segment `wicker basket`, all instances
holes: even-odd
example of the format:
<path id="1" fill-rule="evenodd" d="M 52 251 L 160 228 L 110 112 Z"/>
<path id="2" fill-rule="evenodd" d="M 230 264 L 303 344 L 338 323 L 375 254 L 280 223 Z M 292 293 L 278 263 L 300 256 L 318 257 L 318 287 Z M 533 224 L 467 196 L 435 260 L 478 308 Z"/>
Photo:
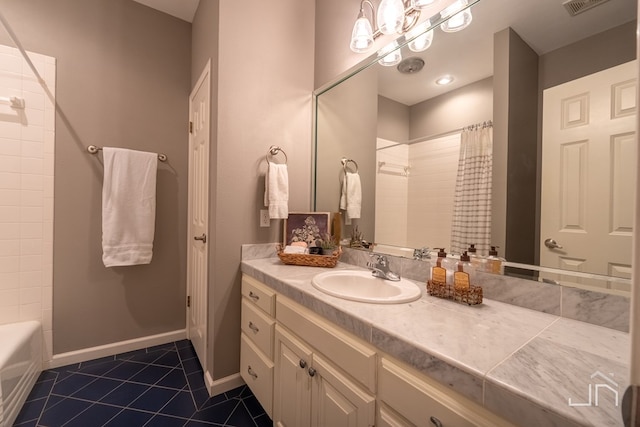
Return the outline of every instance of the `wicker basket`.
<path id="1" fill-rule="evenodd" d="M 469 288 L 457 288 L 449 284 L 440 283 L 429 280 L 427 283 L 427 290 L 429 295 L 441 298 L 448 299 L 461 303 L 472 305 L 477 305 L 482 303 L 483 297 L 483 289 L 479 286 L 470 285 Z"/>
<path id="2" fill-rule="evenodd" d="M 282 246 L 278 246 L 278 256 L 284 264 L 291 265 L 322 267 L 327 267 L 331 268 L 335 267 L 342 253 L 341 247 L 339 247 L 334 251 L 332 255 L 322 255 L 300 254 L 292 254 L 283 252 Z"/>

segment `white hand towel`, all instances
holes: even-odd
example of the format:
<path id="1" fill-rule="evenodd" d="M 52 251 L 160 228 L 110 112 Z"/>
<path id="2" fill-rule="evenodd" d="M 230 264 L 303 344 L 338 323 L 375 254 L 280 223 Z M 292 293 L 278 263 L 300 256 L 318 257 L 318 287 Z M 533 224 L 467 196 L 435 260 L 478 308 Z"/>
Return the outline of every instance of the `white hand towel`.
<path id="1" fill-rule="evenodd" d="M 102 203 L 102 232 L 103 262 L 106 267 L 146 264 L 151 263 L 155 224 L 157 159 L 157 154 L 132 150 L 103 147 L 104 173 Z"/>
<path id="2" fill-rule="evenodd" d="M 276 219 L 288 218 L 288 172 L 287 165 L 268 162 L 268 166 L 267 173 L 265 177 L 265 190 L 264 201 L 265 207 L 269 207 L 269 218 Z"/>
<path id="3" fill-rule="evenodd" d="M 361 189 L 361 183 L 359 173 L 346 172 L 342 184 L 340 203 L 340 209 L 345 210 L 348 218 L 357 219 L 361 217 L 361 204 L 362 200 Z"/>

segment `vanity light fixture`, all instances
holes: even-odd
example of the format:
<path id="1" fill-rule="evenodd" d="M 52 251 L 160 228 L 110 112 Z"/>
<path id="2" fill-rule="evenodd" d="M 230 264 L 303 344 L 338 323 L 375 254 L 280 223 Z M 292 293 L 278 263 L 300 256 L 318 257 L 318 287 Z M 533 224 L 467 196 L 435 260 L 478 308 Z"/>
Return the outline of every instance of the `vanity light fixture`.
<path id="1" fill-rule="evenodd" d="M 433 41 L 434 34 L 434 30 L 432 29 L 427 32 L 425 32 L 431 25 L 430 20 L 428 19 L 406 34 L 406 39 L 415 38 L 408 43 L 408 47 L 411 51 L 416 52 L 420 52 L 424 51 L 430 47 Z"/>
<path id="2" fill-rule="evenodd" d="M 427 7 L 436 2 L 438 0 L 412 0 L 411 2 L 411 6 L 417 9 L 422 9 Z"/>
<path id="3" fill-rule="evenodd" d="M 447 20 L 441 24 L 441 30 L 445 32 L 456 32 L 462 30 L 468 26 L 469 26 L 472 21 L 472 16 L 470 8 L 467 8 L 468 4 L 468 0 L 458 0 L 440 12 L 441 18 Z"/>
<path id="4" fill-rule="evenodd" d="M 380 65 L 387 66 L 394 66 L 400 63 L 402 59 L 400 49 L 398 49 L 398 44 L 396 40 L 380 50 L 379 55 L 380 59 L 378 61 Z"/>
<path id="5" fill-rule="evenodd" d="M 454 78 L 450 75 L 444 75 L 436 80 L 436 84 L 439 85 L 445 85 L 449 84 L 454 81 Z"/>
<path id="6" fill-rule="evenodd" d="M 374 33 L 370 21 L 366 16 L 364 10 L 365 5 L 368 5 L 371 9 L 372 18 L 375 14 L 375 10 L 372 3 L 368 0 L 362 0 L 359 13 L 352 32 L 350 47 L 353 52 L 360 53 L 366 52 L 374 44 Z"/>
<path id="7" fill-rule="evenodd" d="M 414 27 L 418 20 L 420 15 L 420 9 L 437 0 L 381 0 L 377 13 L 371 0 L 361 0 L 359 13 L 353 28 L 350 46 L 351 50 L 357 53 L 365 53 L 373 44 L 373 40 L 383 34 L 402 34 L 410 30 Z M 364 9 L 367 4 L 371 9 L 371 19 L 367 18 Z M 372 22 L 377 24 L 373 27 Z"/>

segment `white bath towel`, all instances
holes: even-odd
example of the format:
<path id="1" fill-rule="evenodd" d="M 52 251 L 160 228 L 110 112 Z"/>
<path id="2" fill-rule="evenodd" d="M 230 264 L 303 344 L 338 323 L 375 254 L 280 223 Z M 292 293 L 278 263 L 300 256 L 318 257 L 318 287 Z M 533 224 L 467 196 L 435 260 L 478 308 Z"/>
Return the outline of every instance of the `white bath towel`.
<path id="1" fill-rule="evenodd" d="M 102 232 L 103 262 L 106 267 L 146 264 L 151 263 L 155 226 L 157 154 L 132 150 L 103 147 L 104 173 L 102 203 Z"/>
<path id="2" fill-rule="evenodd" d="M 361 189 L 361 183 L 359 173 L 346 172 L 343 179 L 341 191 L 340 205 L 340 209 L 345 210 L 348 218 L 353 219 L 358 219 L 361 215 L 361 204 L 362 200 Z"/>
<path id="3" fill-rule="evenodd" d="M 265 190 L 264 201 L 265 207 L 269 207 L 269 218 L 276 219 L 288 218 L 288 170 L 286 164 L 279 164 L 272 162 L 268 162 L 268 167 L 265 179 Z"/>

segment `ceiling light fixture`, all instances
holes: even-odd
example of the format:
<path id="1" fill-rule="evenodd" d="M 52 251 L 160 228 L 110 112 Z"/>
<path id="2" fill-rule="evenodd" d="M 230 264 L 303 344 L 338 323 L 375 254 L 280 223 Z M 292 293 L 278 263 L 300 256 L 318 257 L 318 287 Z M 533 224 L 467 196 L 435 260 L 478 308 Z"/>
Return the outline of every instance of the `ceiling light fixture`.
<path id="1" fill-rule="evenodd" d="M 468 26 L 469 26 L 472 21 L 472 16 L 470 8 L 468 8 L 468 0 L 458 0 L 440 12 L 441 18 L 447 20 L 440 25 L 443 32 L 456 32 L 462 30 Z"/>
<path id="2" fill-rule="evenodd" d="M 436 80 L 436 84 L 439 85 L 445 85 L 449 84 L 454 81 L 454 78 L 450 75 L 444 75 Z"/>

